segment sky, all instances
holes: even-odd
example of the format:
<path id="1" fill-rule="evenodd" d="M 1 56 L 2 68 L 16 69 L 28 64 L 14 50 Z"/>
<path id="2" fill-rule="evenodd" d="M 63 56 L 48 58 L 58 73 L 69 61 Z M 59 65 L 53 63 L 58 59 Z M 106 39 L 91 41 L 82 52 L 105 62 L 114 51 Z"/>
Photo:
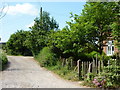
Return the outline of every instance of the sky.
<path id="1" fill-rule="evenodd" d="M 43 9 L 43 11 L 45 11 L 49 12 L 51 17 L 55 17 L 54 18 L 57 22 L 59 25 L 59 29 L 61 29 L 67 25 L 66 22 L 66 21 L 70 21 L 71 20 L 70 17 L 70 12 L 74 13 L 72 14 L 76 14 L 80 15 L 82 11 L 83 7 L 84 9 L 85 2 L 8 2 L 4 3 L 4 5 L 6 5 L 5 9 L 4 9 L 3 13 L 7 12 L 7 14 L 1 19 L 0 20 L 0 37 L 2 38 L 1 41 L 4 42 L 9 41 L 7 40 L 11 37 L 9 36 L 14 33 L 18 30 L 31 30 L 28 28 L 34 24 L 34 19 L 37 17 L 39 17 L 40 9 L 41 6 Z M 3 3 L 1 4 L 3 5 Z"/>

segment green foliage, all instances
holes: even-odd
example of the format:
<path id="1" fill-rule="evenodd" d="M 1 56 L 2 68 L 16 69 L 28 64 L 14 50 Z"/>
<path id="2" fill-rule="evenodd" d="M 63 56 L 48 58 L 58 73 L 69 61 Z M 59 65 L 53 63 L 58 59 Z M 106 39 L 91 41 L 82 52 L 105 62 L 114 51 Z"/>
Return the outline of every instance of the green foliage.
<path id="1" fill-rule="evenodd" d="M 106 83 L 105 83 L 104 87 L 111 88 L 116 88 L 120 87 L 120 82 L 119 84 L 120 78 L 120 74 L 119 76 L 120 71 L 118 70 L 120 70 L 120 66 L 117 66 L 112 65 L 108 66 L 104 68 L 105 70 L 105 72 L 103 72 L 99 75 L 106 78 L 105 79 Z M 119 73 L 118 74 L 118 72 L 119 72 Z"/>
<path id="2" fill-rule="evenodd" d="M 61 30 L 58 30 L 58 25 L 54 18 L 51 18 L 49 13 L 41 10 L 40 15 L 40 17 L 35 19 L 34 22 L 35 20 L 34 26 L 30 27 L 30 31 L 19 31 L 12 35 L 7 43 L 8 51 L 10 51 L 12 55 L 13 54 L 21 54 L 26 55 L 25 51 L 29 52 L 26 50 L 31 50 L 33 56 L 36 56 L 36 59 L 40 62 L 41 66 L 45 66 L 49 69 L 54 71 L 63 77 L 69 79 L 69 80 L 78 78 L 78 73 L 71 68 L 69 64 L 71 59 L 71 56 L 73 61 L 78 61 L 76 60 L 80 59 L 83 61 L 90 61 L 97 58 L 99 60 L 103 60 L 104 65 L 104 69 L 102 73 L 95 76 L 95 74 L 93 73 L 88 73 L 89 79 L 88 77 L 86 81 L 90 83 L 90 85 L 98 87 L 118 87 L 119 85 L 118 83 L 120 78 L 118 74 L 120 73 L 119 70 L 120 69 L 119 65 L 114 62 L 115 61 L 109 61 L 112 63 L 108 66 L 107 62 L 111 59 L 103 53 L 103 49 L 104 45 L 103 41 L 107 40 L 109 36 L 110 37 L 113 36 L 116 41 L 116 45 L 120 48 L 119 43 L 120 28 L 119 26 L 120 22 L 119 15 L 120 15 L 119 8 L 119 4 L 120 2 L 110 2 L 112 3 L 104 2 L 87 2 L 85 5 L 81 15 L 71 14 L 72 21 L 66 23 L 69 25 L 67 26 Z M 68 64 L 64 65 L 62 65 L 64 60 L 61 60 L 64 58 L 68 60 Z M 115 62 L 118 63 L 120 62 Z"/>
<path id="3" fill-rule="evenodd" d="M 111 23 L 114 22 L 114 18 L 112 18 L 116 16 L 117 15 L 113 14 L 114 10 L 112 10 L 116 7 L 116 3 L 112 2 L 113 3 L 102 2 L 104 3 L 98 2 L 94 3 L 86 3 L 85 7 L 84 8 L 81 16 L 75 14 L 74 16 L 71 12 L 71 18 L 74 18 L 70 21 L 72 22 L 68 22 L 66 23 L 70 26 L 68 28 L 66 25 L 66 27 L 59 31 L 54 31 L 50 33 L 49 38 L 47 45 L 53 48 L 53 52 L 57 53 L 57 55 L 62 57 L 65 58 L 69 58 L 70 56 L 74 57 L 74 60 L 78 60 L 79 58 L 83 60 L 87 59 L 88 60 L 96 56 L 92 55 L 95 53 L 92 51 L 99 52 L 98 57 L 102 60 L 103 57 L 107 59 L 106 60 L 109 58 L 102 54 L 103 52 L 103 41 L 108 39 L 107 38 L 111 35 L 112 28 L 111 27 Z M 103 14 L 103 10 L 105 11 Z M 101 53 L 102 57 L 100 55 Z"/>
<path id="4" fill-rule="evenodd" d="M 48 47 L 44 47 L 36 57 L 36 58 L 40 63 L 41 66 L 47 66 L 45 67 L 49 66 L 53 66 L 56 65 L 57 59 L 55 58 L 55 54 L 50 51 L 52 50 Z"/>
<path id="5" fill-rule="evenodd" d="M 10 37 L 6 45 L 7 46 L 7 50 L 8 54 L 17 55 L 31 55 L 31 53 L 30 49 L 27 48 L 24 44 L 24 43 L 26 39 L 26 37 L 29 32 L 27 31 L 20 30 L 18 31 L 10 36 Z"/>
<path id="6" fill-rule="evenodd" d="M 106 82 L 105 77 L 98 76 L 97 78 L 96 76 L 92 82 L 96 87 L 101 87 L 99 88 L 104 87 L 105 87 Z"/>
<path id="7" fill-rule="evenodd" d="M 40 64 L 40 65 L 45 67 L 48 68 L 48 69 L 53 71 L 62 77 L 69 80 L 78 80 L 78 73 L 75 71 L 73 71 L 73 68 L 71 68 L 68 62 L 68 65 L 62 66 L 62 61 L 61 63 L 62 60 L 57 58 L 56 56 L 57 55 L 53 53 L 49 47 L 44 47 L 36 57 L 36 59 Z M 68 58 L 68 60 L 69 61 L 69 59 L 73 59 L 72 58 Z"/>
<path id="8" fill-rule="evenodd" d="M 2 50 L 6 51 L 7 49 L 6 44 L 2 44 L 1 46 Z"/>
<path id="9" fill-rule="evenodd" d="M 49 16 L 51 15 L 49 13 L 45 11 L 41 11 L 39 19 L 38 17 L 34 20 L 35 22 L 34 26 L 30 27 L 30 29 L 39 30 L 39 29 L 47 31 L 53 30 L 57 30 L 59 26 L 58 25 L 54 18 Z"/>
<path id="10" fill-rule="evenodd" d="M 58 63 L 54 66 L 47 67 L 48 69 L 53 71 L 65 79 L 74 81 L 78 81 L 79 80 L 78 75 L 78 73 L 72 69 L 69 69 L 68 66 L 69 65 L 67 65 L 63 67 L 60 61 L 60 60 L 56 62 Z"/>
<path id="11" fill-rule="evenodd" d="M 8 60 L 5 53 L 1 50 L 0 51 L 0 71 L 4 69 L 5 64 L 7 64 Z"/>
<path id="12" fill-rule="evenodd" d="M 88 78 L 84 80 L 87 82 L 91 81 L 94 79 L 95 75 L 96 74 L 94 74 L 90 72 L 91 73 L 87 73 Z M 90 82 L 90 83 L 91 83 L 92 82 Z"/>
<path id="13" fill-rule="evenodd" d="M 70 27 L 70 29 L 76 29 L 76 30 L 78 29 L 81 34 L 85 35 L 85 38 L 82 39 L 85 40 L 86 38 L 87 43 L 88 43 L 94 47 L 94 50 L 96 47 L 101 54 L 102 54 L 103 46 L 104 45 L 103 42 L 105 40 L 110 36 L 110 33 L 112 29 L 110 27 L 111 24 L 114 20 L 115 15 L 113 10 L 116 6 L 114 2 L 110 3 L 104 2 L 89 2 L 85 4 L 83 11 L 81 16 L 79 16 L 75 14 L 76 15 L 71 15 L 71 17 L 75 19 L 70 22 L 68 22 L 68 23 Z M 82 26 L 83 30 L 81 32 L 81 28 Z M 103 12 L 104 10 L 104 14 Z"/>
<path id="14" fill-rule="evenodd" d="M 67 27 L 66 27 L 60 31 L 53 32 L 49 34 L 48 46 L 52 47 L 53 48 L 53 52 L 54 52 L 60 56 L 64 58 L 68 58 L 72 56 L 72 58 L 73 56 L 75 60 L 77 60 L 82 56 L 80 55 L 84 53 L 83 52 L 89 53 L 90 52 L 93 50 L 93 45 L 92 45 L 88 43 L 87 42 L 85 35 L 86 35 L 86 34 L 82 28 L 80 29 L 82 30 L 77 30 L 75 29 L 71 30 Z"/>
<path id="15" fill-rule="evenodd" d="M 90 58 L 88 59 L 92 59 L 92 60 L 97 58 L 97 60 L 100 60 L 104 62 L 104 65 L 106 65 L 109 59 L 110 61 L 111 57 L 110 56 L 106 56 L 106 55 L 103 51 L 101 55 L 99 52 L 93 51 L 89 53 L 84 54 L 86 55 L 86 57 Z"/>
<path id="16" fill-rule="evenodd" d="M 104 66 L 104 71 L 103 71 L 100 73 L 96 75 L 95 75 L 91 73 L 89 73 L 89 76 L 92 78 L 89 78 L 85 81 L 89 84 L 86 85 L 91 86 L 92 86 L 104 88 L 119 88 L 120 86 L 120 82 L 119 84 L 120 78 L 120 74 L 119 76 L 120 72 L 120 65 L 119 60 L 114 59 L 110 59 L 110 60 L 107 66 Z"/>
<path id="17" fill-rule="evenodd" d="M 58 25 L 56 21 L 55 21 L 53 17 L 51 18 L 50 19 L 50 14 L 47 12 L 43 11 L 41 15 L 40 16 L 42 17 L 38 18 L 37 18 L 33 21 L 35 21 L 34 26 L 30 27 L 31 30 L 27 36 L 27 40 L 25 42 L 25 46 L 26 46 L 31 50 L 33 55 L 36 56 L 43 47 L 47 46 L 46 43 L 47 45 L 48 38 L 48 34 L 50 31 L 51 30 L 57 30 L 58 29 Z"/>
<path id="18" fill-rule="evenodd" d="M 31 30 L 27 36 L 26 38 L 27 38 L 25 41 L 25 46 L 31 50 L 33 55 L 33 56 L 37 55 L 42 48 L 46 46 L 46 41 L 47 37 L 46 39 L 47 35 L 46 34 L 47 32 L 43 30 Z"/>
<path id="19" fill-rule="evenodd" d="M 95 59 L 97 55 L 97 58 L 100 58 L 101 57 L 100 53 L 96 51 L 93 51 L 89 53 L 84 53 L 83 59 L 85 60 L 86 57 L 87 61 L 92 60 L 93 60 L 93 57 Z"/>
<path id="20" fill-rule="evenodd" d="M 113 28 L 112 34 L 114 38 L 116 41 L 115 45 L 116 43 L 116 47 L 117 45 L 120 51 L 120 27 L 119 23 L 115 22 L 111 25 L 112 30 Z"/>
<path id="21" fill-rule="evenodd" d="M 120 1 L 118 2 L 117 2 L 113 5 L 115 6 L 113 10 L 114 12 L 114 16 L 115 14 L 114 18 L 114 22 L 111 23 L 112 32 L 112 36 L 113 36 L 116 41 L 117 39 L 117 45 L 120 49 L 120 37 L 119 39 L 120 35 Z"/>
<path id="22" fill-rule="evenodd" d="M 58 51 L 58 49 L 61 53 L 58 52 L 59 55 L 60 56 L 64 57 L 66 53 L 69 55 L 70 56 L 68 53 L 70 53 L 70 51 L 72 55 L 72 52 L 73 51 L 68 49 L 73 46 L 72 45 L 70 38 L 71 38 L 69 32 L 70 31 L 64 30 L 60 31 L 54 32 L 49 35 L 48 45 L 52 47 L 53 48 L 56 53 L 57 53 L 55 50 L 56 48 L 57 50 Z M 68 45 L 69 43 L 69 47 Z M 68 57 L 67 55 L 66 57 Z M 71 48 L 71 49 L 72 49 L 73 48 Z"/>

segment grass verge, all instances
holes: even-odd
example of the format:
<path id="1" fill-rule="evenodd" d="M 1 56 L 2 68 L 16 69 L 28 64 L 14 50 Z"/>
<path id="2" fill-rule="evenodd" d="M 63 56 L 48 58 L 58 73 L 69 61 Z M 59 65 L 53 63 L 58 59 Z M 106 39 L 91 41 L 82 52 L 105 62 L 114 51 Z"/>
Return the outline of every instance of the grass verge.
<path id="1" fill-rule="evenodd" d="M 0 71 L 2 71 L 5 67 L 8 61 L 6 54 L 1 50 L 0 51 Z"/>

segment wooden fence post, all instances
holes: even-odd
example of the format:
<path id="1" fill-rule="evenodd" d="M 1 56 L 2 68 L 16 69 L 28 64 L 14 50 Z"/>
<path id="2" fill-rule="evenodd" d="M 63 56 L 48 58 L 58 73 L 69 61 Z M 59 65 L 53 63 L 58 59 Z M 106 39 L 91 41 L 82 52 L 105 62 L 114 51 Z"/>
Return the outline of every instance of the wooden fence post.
<path id="1" fill-rule="evenodd" d="M 98 72 L 98 55 L 96 53 L 96 62 L 95 66 L 96 70 L 96 75 Z"/>
<path id="2" fill-rule="evenodd" d="M 117 71 L 117 67 L 116 61 L 118 60 L 114 59 L 115 61 L 114 66 L 115 64 L 115 71 Z M 115 73 L 117 76 L 117 72 Z"/>
<path id="3" fill-rule="evenodd" d="M 88 70 L 87 73 L 90 73 L 91 67 L 91 66 L 93 62 L 89 62 Z M 90 77 L 88 74 L 87 76 L 88 80 Z"/>
<path id="4" fill-rule="evenodd" d="M 94 75 L 96 71 L 95 68 L 95 60 L 93 59 L 92 71 L 92 72 Z"/>
<path id="5" fill-rule="evenodd" d="M 62 67 L 66 66 L 65 65 L 65 59 L 62 59 Z"/>
<path id="6" fill-rule="evenodd" d="M 101 62 L 101 68 L 102 70 L 100 71 L 104 72 L 104 68 L 103 59 Z"/>
<path id="7" fill-rule="evenodd" d="M 73 60 L 71 58 L 71 70 L 73 67 Z"/>
<path id="8" fill-rule="evenodd" d="M 69 63 L 67 58 L 66 60 L 65 58 L 66 63 L 67 67 Z"/>
<path id="9" fill-rule="evenodd" d="M 84 75 L 83 71 L 84 73 L 84 65 L 82 60 L 82 73 L 81 71 L 82 75 L 81 73 L 82 77 L 82 79 Z"/>
<path id="10" fill-rule="evenodd" d="M 99 59 L 98 64 L 98 74 L 100 74 L 101 70 L 101 61 Z"/>
<path id="11" fill-rule="evenodd" d="M 108 60 L 108 69 L 110 72 L 110 68 L 109 70 L 110 66 L 110 60 Z"/>
<path id="12" fill-rule="evenodd" d="M 80 81 L 81 73 L 81 63 L 79 59 L 77 62 L 78 69 L 78 73 L 79 79 Z"/>
<path id="13" fill-rule="evenodd" d="M 83 62 L 85 63 L 84 67 L 85 65 L 85 76 L 86 78 L 87 70 L 87 62 Z"/>
<path id="14" fill-rule="evenodd" d="M 83 62 L 83 76 L 85 79 L 85 62 Z"/>

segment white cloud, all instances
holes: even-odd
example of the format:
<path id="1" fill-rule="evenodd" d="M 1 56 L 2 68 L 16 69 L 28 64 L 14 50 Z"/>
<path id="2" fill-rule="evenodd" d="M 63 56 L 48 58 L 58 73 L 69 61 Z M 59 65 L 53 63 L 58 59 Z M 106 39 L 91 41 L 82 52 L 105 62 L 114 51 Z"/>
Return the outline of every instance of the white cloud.
<path id="1" fill-rule="evenodd" d="M 35 22 L 34 21 L 28 25 L 25 26 L 28 28 L 33 26 Z"/>
<path id="2" fill-rule="evenodd" d="M 25 4 L 17 4 L 14 6 L 9 6 L 9 8 L 6 7 L 4 11 L 5 13 L 7 11 L 7 14 L 13 15 L 22 14 L 33 15 L 37 15 L 38 13 L 38 9 L 36 9 L 34 5 L 27 3 L 23 3 Z M 8 9 L 8 11 L 6 10 Z"/>
<path id="3" fill-rule="evenodd" d="M 87 0 L 2 0 L 5 2 L 85 2 L 89 0 Z M 107 0 L 103 0 L 101 1 L 105 1 Z M 118 1 L 120 0 L 115 0 L 117 1 Z M 114 0 L 110 0 L 113 1 L 114 1 Z M 95 0 L 93 0 L 95 1 L 97 1 Z M 97 0 L 98 1 L 100 0 Z"/>

